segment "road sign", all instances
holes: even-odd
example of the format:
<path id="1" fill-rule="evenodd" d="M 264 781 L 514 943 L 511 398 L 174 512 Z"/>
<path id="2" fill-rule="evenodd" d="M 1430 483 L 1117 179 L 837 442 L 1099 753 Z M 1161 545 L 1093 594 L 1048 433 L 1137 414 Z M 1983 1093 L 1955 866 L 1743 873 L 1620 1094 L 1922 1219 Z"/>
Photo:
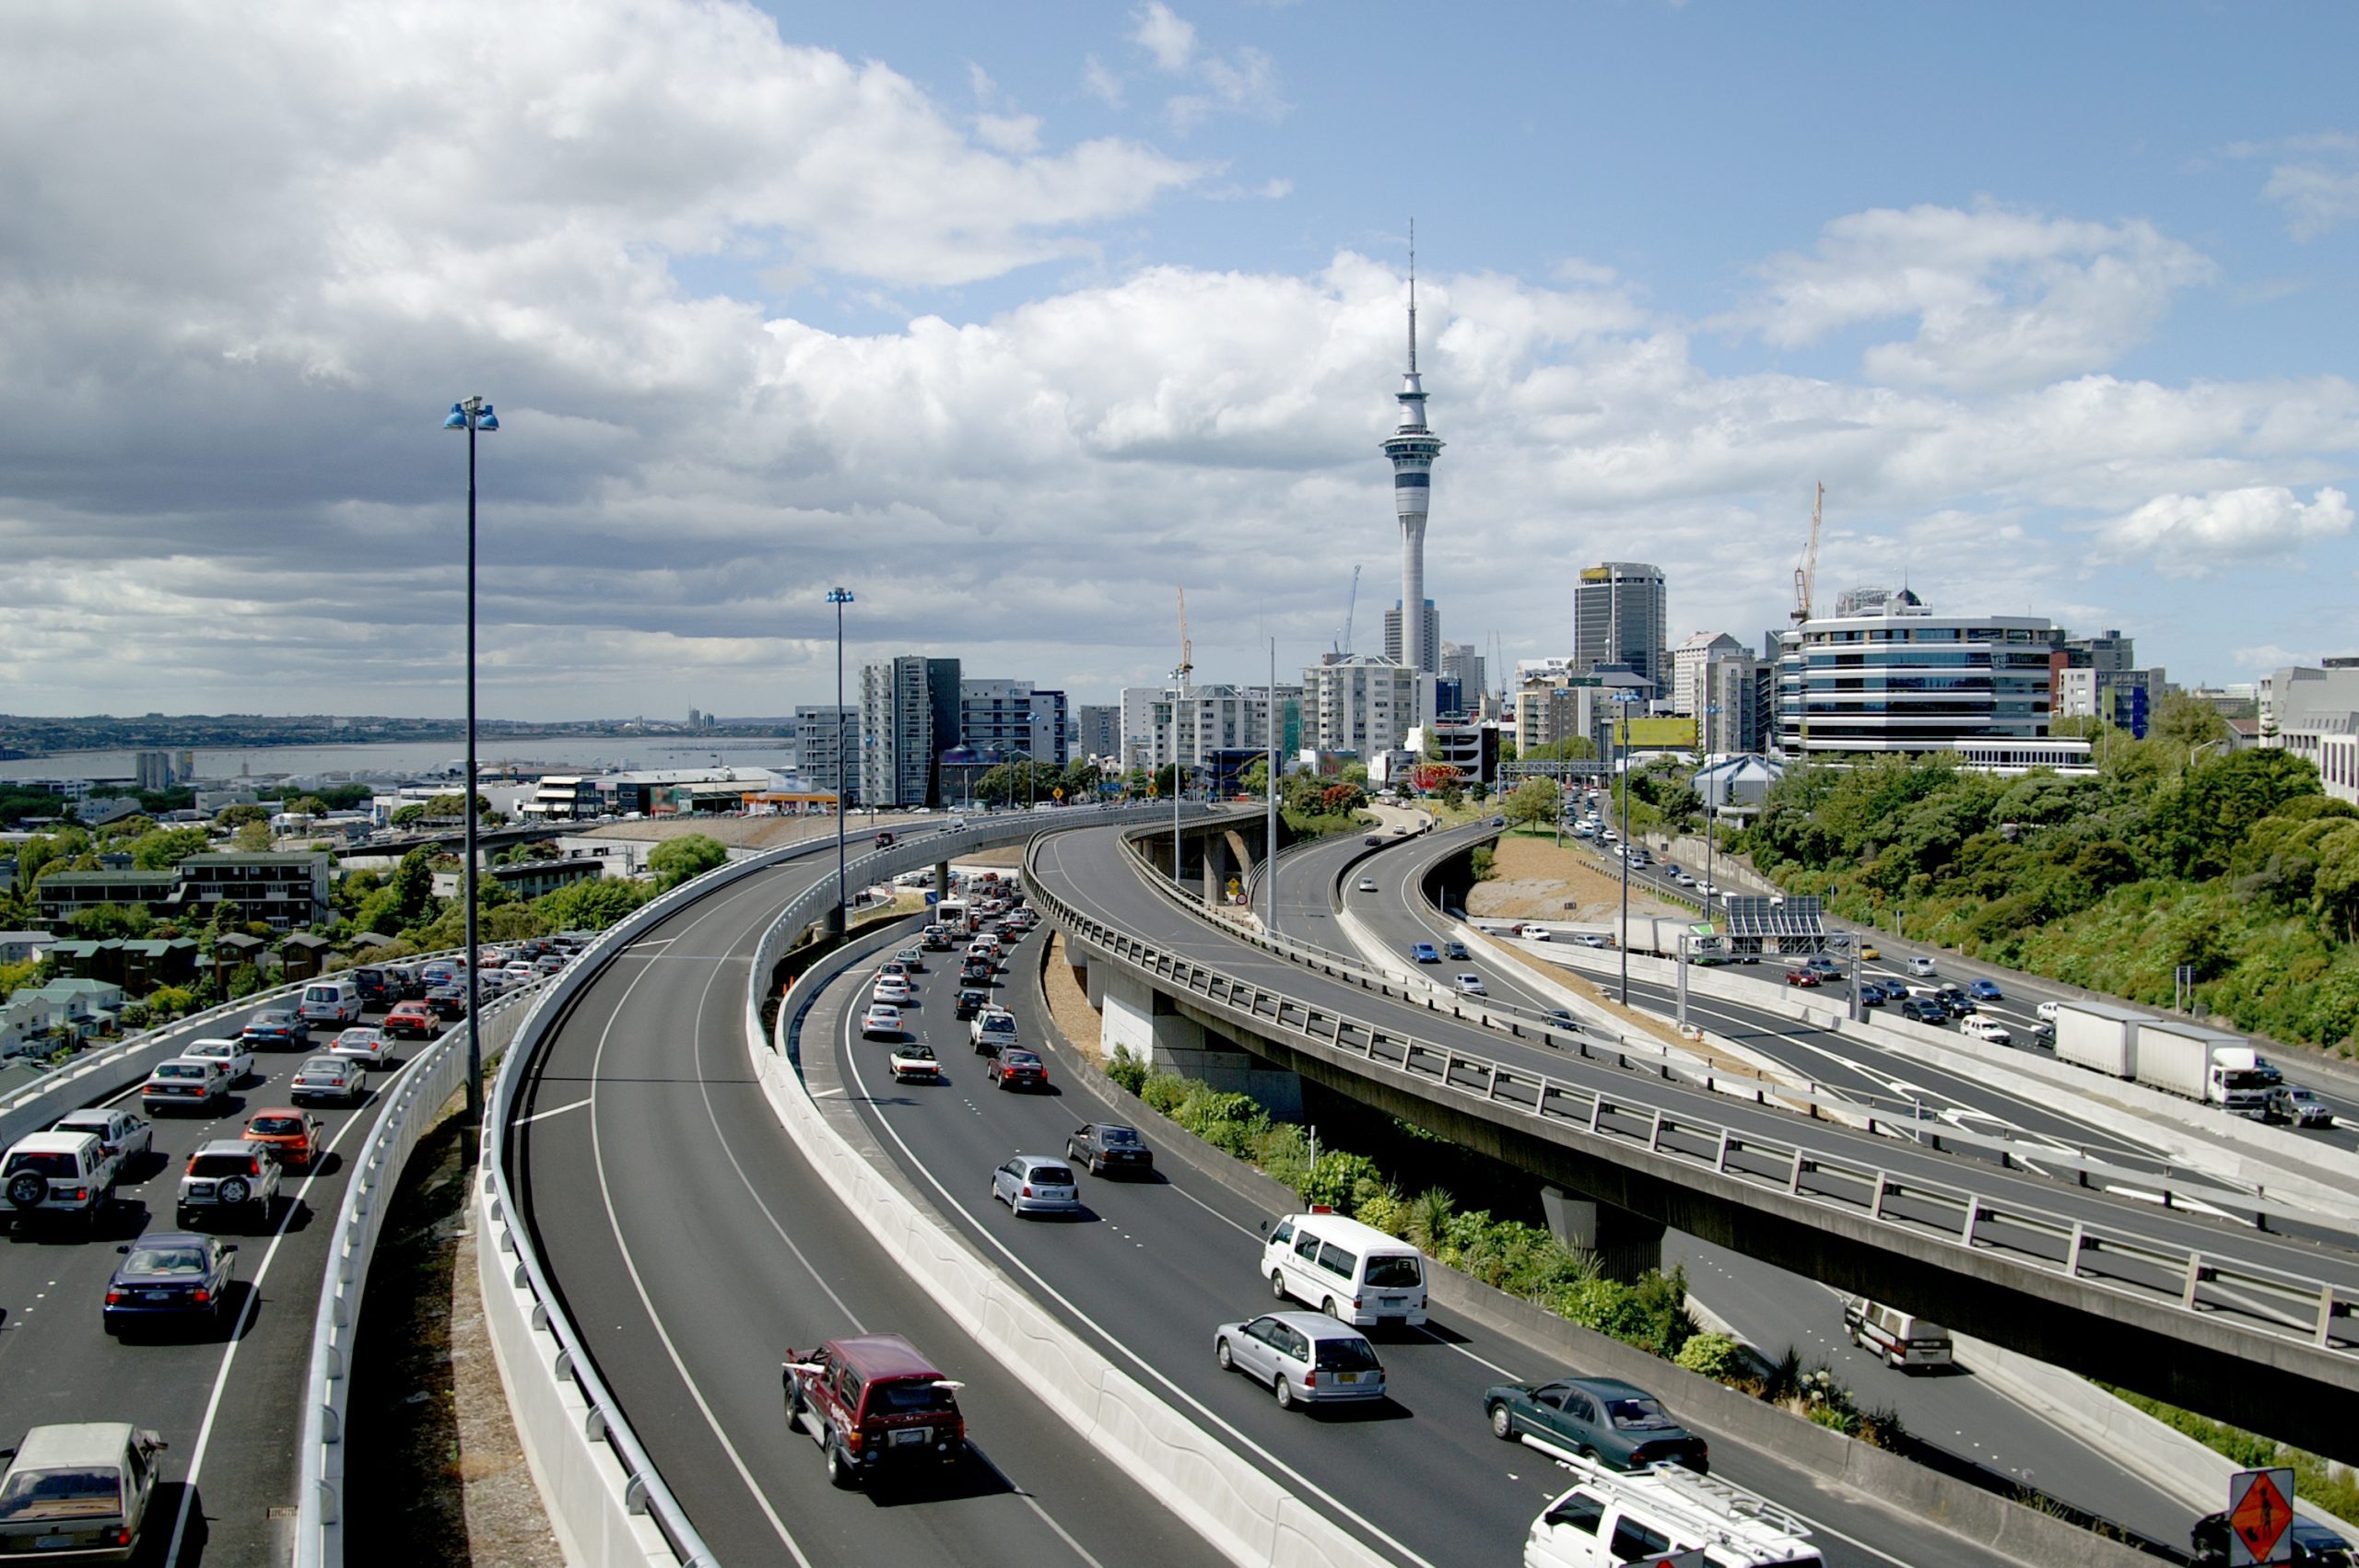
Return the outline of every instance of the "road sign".
<path id="1" fill-rule="evenodd" d="M 1052 798 L 1061 802 L 1064 797 L 1064 792 L 1061 786 L 1051 790 Z"/>
<path id="2" fill-rule="evenodd" d="M 2287 1563 L 2292 1561 L 2290 1527 L 2294 1515 L 2290 1503 L 2294 1492 L 2294 1475 L 2290 1468 L 2238 1471 L 2230 1481 L 2228 1562 L 2232 1566 Z"/>

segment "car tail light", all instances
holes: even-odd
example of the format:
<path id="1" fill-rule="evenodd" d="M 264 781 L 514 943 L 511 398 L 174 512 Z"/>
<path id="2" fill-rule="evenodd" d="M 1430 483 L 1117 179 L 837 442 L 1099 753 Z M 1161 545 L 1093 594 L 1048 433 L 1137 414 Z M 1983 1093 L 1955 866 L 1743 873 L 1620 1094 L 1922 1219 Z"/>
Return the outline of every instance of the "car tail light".
<path id="1" fill-rule="evenodd" d="M 127 1527 L 118 1526 L 112 1532 L 114 1544 L 119 1547 L 126 1547 L 130 1545 L 133 1538 L 133 1531 Z"/>
<path id="2" fill-rule="evenodd" d="M 1021 1196 L 1027 1197 L 1033 1196 L 1033 1190 L 1029 1185 L 1026 1185 L 1021 1189 Z"/>
<path id="3" fill-rule="evenodd" d="M 858 1453 L 864 1443 L 864 1434 L 862 1429 L 855 1427 L 847 1431 L 845 1434 L 846 1448 L 852 1453 Z"/>
<path id="4" fill-rule="evenodd" d="M 201 1286 L 197 1286 L 193 1293 L 193 1300 L 199 1305 L 205 1305 L 211 1301 L 211 1293 L 207 1288 Z"/>
<path id="5" fill-rule="evenodd" d="M 72 1199 L 76 1201 L 83 1201 L 87 1199 L 88 1195 L 87 1188 L 77 1188 L 71 1194 Z"/>
<path id="6" fill-rule="evenodd" d="M 110 1289 L 105 1293 L 104 1302 L 106 1305 L 119 1305 L 123 1298 L 123 1293 L 114 1289 Z"/>
<path id="7" fill-rule="evenodd" d="M 1313 1367 L 1306 1370 L 1302 1379 L 1306 1388 L 1316 1388 L 1318 1377 L 1317 1369 Z"/>

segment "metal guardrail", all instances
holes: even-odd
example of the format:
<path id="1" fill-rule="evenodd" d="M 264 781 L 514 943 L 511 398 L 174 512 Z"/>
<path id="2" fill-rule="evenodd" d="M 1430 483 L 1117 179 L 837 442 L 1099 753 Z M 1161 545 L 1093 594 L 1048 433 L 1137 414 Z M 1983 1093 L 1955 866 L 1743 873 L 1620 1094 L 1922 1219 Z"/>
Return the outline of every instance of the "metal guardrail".
<path id="1" fill-rule="evenodd" d="M 1161 949 L 1071 907 L 1033 871 L 1027 854 L 1027 895 L 1067 931 L 1133 968 L 1250 1022 L 1251 1027 L 1363 1062 L 1373 1073 L 1414 1084 L 1425 1094 L 1438 1089 L 1584 1140 L 1647 1155 L 1980 1256 L 2001 1252 L 2016 1264 L 2134 1300 L 2174 1307 L 2243 1332 L 2359 1358 L 2359 1338 L 2344 1323 L 2359 1312 L 2359 1292 L 2029 1206 L 2003 1203 L 1962 1188 L 1922 1180 L 1802 1143 L 1765 1138 L 1704 1117 L 1677 1115 L 1641 1100 L 1583 1086 L 1306 1003 Z"/>
<path id="2" fill-rule="evenodd" d="M 409 1155 L 427 1130 L 428 1119 L 464 1082 L 468 1054 L 464 1046 L 477 1022 L 471 1018 L 418 1052 L 395 1082 L 362 1148 L 356 1151 L 330 1242 L 313 1327 L 306 1377 L 303 1430 L 299 1454 L 298 1528 L 294 1557 L 298 1568 L 333 1568 L 343 1562 L 343 1440 L 349 1387 L 350 1348 L 358 1332 L 362 1292 L 388 1203 Z M 504 994 L 483 1010 L 487 1059 L 511 1036 L 530 991 Z"/>

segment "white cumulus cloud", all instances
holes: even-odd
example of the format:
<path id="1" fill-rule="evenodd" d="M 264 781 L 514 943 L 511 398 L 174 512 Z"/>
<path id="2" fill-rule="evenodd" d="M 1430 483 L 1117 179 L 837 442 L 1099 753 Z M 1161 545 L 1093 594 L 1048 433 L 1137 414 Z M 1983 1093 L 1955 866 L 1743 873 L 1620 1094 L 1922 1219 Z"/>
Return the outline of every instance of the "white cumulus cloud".
<path id="1" fill-rule="evenodd" d="M 2144 561 L 2166 576 L 2205 578 L 2253 563 L 2296 556 L 2313 544 L 2341 539 L 2351 532 L 2354 513 L 2343 491 L 2321 486 L 2307 503 L 2284 486 L 2251 486 L 2203 495 L 2167 495 L 2155 497 L 2098 530 L 2099 548 L 2111 559 Z"/>

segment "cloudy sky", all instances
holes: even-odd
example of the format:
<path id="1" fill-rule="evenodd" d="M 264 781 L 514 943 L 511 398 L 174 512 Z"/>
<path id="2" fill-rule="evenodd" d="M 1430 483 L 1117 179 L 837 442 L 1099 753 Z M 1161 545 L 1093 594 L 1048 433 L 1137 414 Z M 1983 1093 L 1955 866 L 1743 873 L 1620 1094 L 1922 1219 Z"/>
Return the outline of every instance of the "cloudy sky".
<path id="1" fill-rule="evenodd" d="M 498 718 L 780 711 L 833 691 L 832 582 L 851 586 L 850 657 L 930 650 L 1099 700 L 1176 662 L 1175 586 L 1184 585 L 1200 679 L 1300 667 L 1340 633 L 1354 565 L 1364 649 L 1398 591 L 1384 434 L 1402 357 L 1408 218 L 1417 218 L 1426 380 L 1442 437 L 1426 570 L 1446 636 L 1527 657 L 1564 651 L 1576 571 L 1602 557 L 1661 563 L 1676 627 L 1758 636 L 1786 616 L 1814 482 L 1828 486 L 1821 589 L 1905 579 L 1936 605 L 2124 629 L 2177 679 L 2223 681 L 2359 645 L 2359 122 L 2348 106 L 2359 14 L 2348 6 L 1586 3 L 1474 9 L 1316 0 L 830 6 L 642 0 L 466 6 L 12 1 L 0 24 L 0 711 L 461 711 L 464 439 L 437 427 L 455 397 L 491 397 L 505 427 L 482 449 L 483 711 Z"/>

